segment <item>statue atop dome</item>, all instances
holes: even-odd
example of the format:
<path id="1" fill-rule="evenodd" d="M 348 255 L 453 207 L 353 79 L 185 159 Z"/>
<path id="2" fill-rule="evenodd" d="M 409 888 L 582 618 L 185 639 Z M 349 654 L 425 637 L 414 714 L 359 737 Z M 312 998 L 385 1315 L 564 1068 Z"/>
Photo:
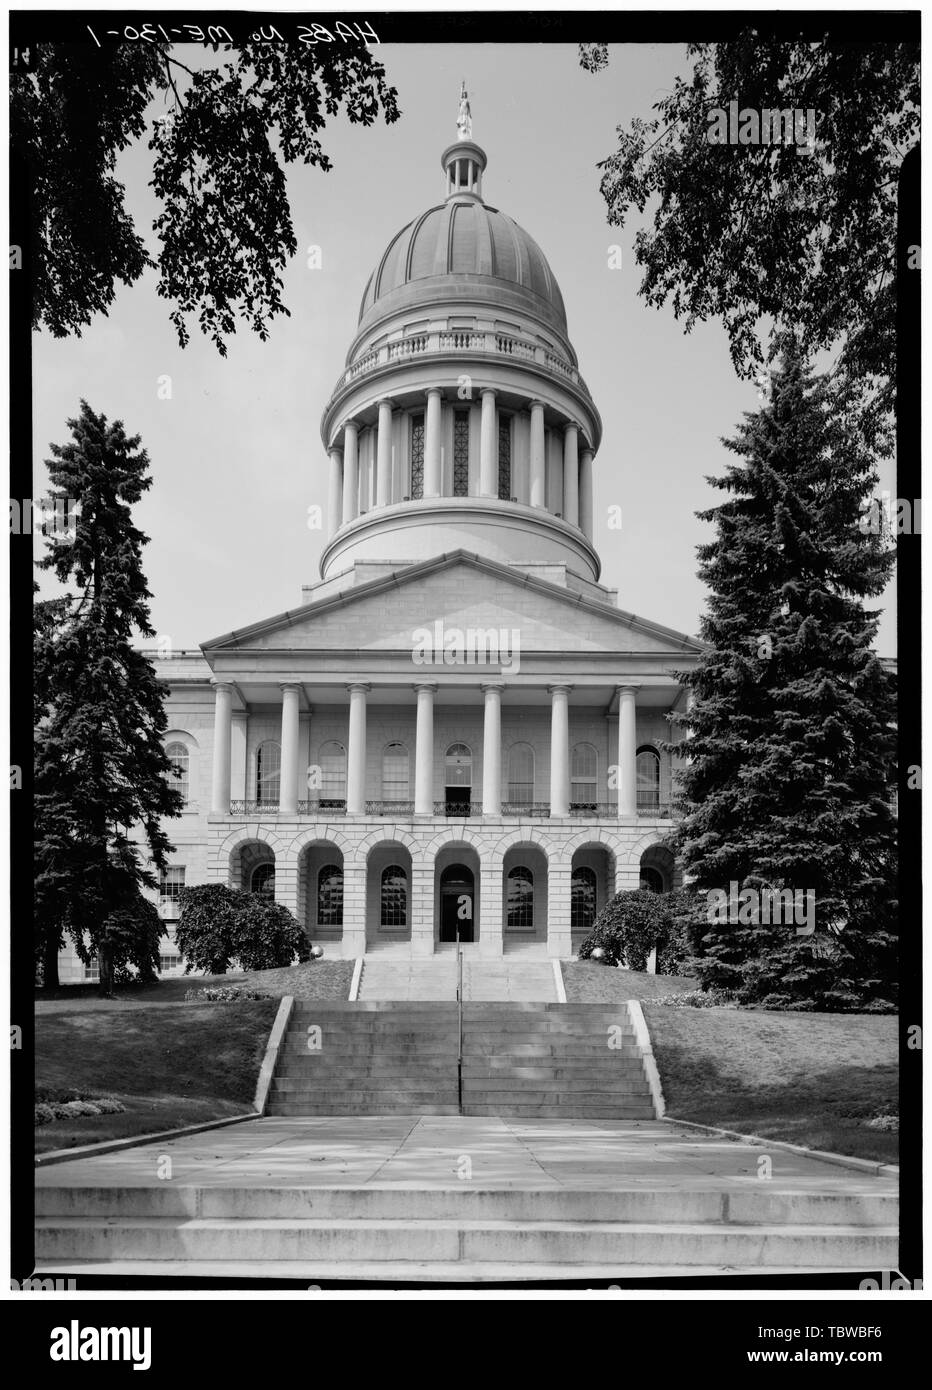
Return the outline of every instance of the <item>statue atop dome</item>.
<path id="1" fill-rule="evenodd" d="M 463 141 L 472 139 L 472 122 L 470 105 L 464 79 L 461 84 L 461 91 L 457 122 L 458 140 Z"/>

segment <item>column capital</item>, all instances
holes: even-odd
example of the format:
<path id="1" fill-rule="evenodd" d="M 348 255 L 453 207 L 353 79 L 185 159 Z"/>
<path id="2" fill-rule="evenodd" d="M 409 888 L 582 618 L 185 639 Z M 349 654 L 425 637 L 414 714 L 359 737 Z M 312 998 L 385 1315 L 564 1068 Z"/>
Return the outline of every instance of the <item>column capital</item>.
<path id="1" fill-rule="evenodd" d="M 636 695 L 641 688 L 639 683 L 627 682 L 616 686 L 616 693 L 620 695 L 623 694 L 631 694 Z"/>
<path id="2" fill-rule="evenodd" d="M 438 684 L 435 682 L 425 681 L 423 682 L 417 682 L 413 684 L 412 688 L 418 692 L 423 690 L 432 693 L 436 693 L 439 688 Z"/>
<path id="3" fill-rule="evenodd" d="M 538 407 L 543 410 L 547 403 L 538 398 L 532 398 L 528 400 L 528 408 L 531 409 Z"/>
<path id="4" fill-rule="evenodd" d="M 342 445 L 334 441 L 329 447 L 328 452 L 330 456 L 339 455 L 342 461 L 343 449 Z"/>
<path id="5" fill-rule="evenodd" d="M 480 397 L 487 395 L 494 397 L 498 394 L 495 388 L 487 386 L 480 388 Z"/>
<path id="6" fill-rule="evenodd" d="M 395 403 L 393 398 L 387 396 L 378 398 L 376 403 L 377 407 L 387 406 L 389 407 L 393 407 Z"/>
<path id="7" fill-rule="evenodd" d="M 350 417 L 342 422 L 340 429 L 345 431 L 348 428 L 352 428 L 358 430 L 361 422 L 355 417 Z"/>
<path id="8" fill-rule="evenodd" d="M 506 687 L 505 681 L 496 681 L 491 681 L 480 683 L 479 688 L 483 693 L 492 692 L 501 693 Z"/>
<path id="9" fill-rule="evenodd" d="M 547 686 L 548 693 L 566 692 L 568 693 L 572 691 L 574 687 L 571 683 L 555 683 Z"/>
<path id="10" fill-rule="evenodd" d="M 575 431 L 578 438 L 579 430 L 579 425 L 573 420 L 569 419 L 564 422 L 563 428 L 565 433 L 569 431 Z"/>
<path id="11" fill-rule="evenodd" d="M 232 692 L 234 687 L 232 682 L 216 677 L 211 677 L 210 682 L 214 689 Z"/>
<path id="12" fill-rule="evenodd" d="M 347 688 L 350 693 L 357 692 L 368 693 L 371 689 L 371 683 L 363 681 L 355 681 L 347 683 Z"/>
<path id="13" fill-rule="evenodd" d="M 442 400 L 443 395 L 443 391 L 442 387 L 432 386 L 426 389 L 425 394 L 427 397 L 436 396 Z"/>
<path id="14" fill-rule="evenodd" d="M 300 693 L 303 687 L 300 682 L 279 682 L 279 688 L 283 693 L 292 690 Z"/>

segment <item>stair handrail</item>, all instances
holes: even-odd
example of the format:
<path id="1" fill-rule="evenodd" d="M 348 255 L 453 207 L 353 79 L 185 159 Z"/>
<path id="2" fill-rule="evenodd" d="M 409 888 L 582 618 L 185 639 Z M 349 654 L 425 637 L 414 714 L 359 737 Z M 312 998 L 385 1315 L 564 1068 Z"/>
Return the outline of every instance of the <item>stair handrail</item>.
<path id="1" fill-rule="evenodd" d="M 457 1070 L 458 1092 L 458 1105 L 459 1113 L 463 1114 L 463 954 L 461 942 L 457 941 L 457 990 L 458 1022 L 458 1049 Z"/>

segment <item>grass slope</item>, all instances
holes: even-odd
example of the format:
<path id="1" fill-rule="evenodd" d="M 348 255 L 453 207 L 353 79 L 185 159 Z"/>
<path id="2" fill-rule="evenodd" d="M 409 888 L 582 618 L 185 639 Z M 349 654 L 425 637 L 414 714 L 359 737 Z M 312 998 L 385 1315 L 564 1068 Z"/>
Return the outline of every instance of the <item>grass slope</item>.
<path id="1" fill-rule="evenodd" d="M 565 985 L 567 1002 L 596 1003 L 610 1003 L 631 998 L 645 1001 L 662 996 L 694 990 L 697 986 L 697 980 L 683 976 L 666 976 L 626 970 L 588 961 L 561 961 L 561 967 Z"/>
<path id="2" fill-rule="evenodd" d="M 39 1016 L 36 1023 L 36 1090 L 82 1091 L 88 1094 L 114 1096 L 126 1105 L 126 1113 L 58 1120 L 36 1129 L 36 1150 L 41 1152 L 181 1127 L 250 1111 L 267 1038 L 278 1007 L 276 1000 L 231 1004 L 177 1004 L 173 1007 L 59 1012 Z"/>
<path id="3" fill-rule="evenodd" d="M 220 976 L 194 975 L 166 977 L 150 985 L 117 985 L 112 1000 L 100 998 L 97 984 L 83 984 L 63 986 L 54 991 L 37 990 L 35 997 L 37 1014 L 88 1009 L 122 1010 L 183 1001 L 187 992 L 213 985 L 254 987 L 276 998 L 289 994 L 300 1000 L 330 998 L 347 1000 L 354 966 L 354 960 L 320 961 L 282 968 L 244 973 L 230 973 Z"/>
<path id="4" fill-rule="evenodd" d="M 871 1117 L 898 1114 L 897 1049 L 897 1019 L 891 1016 L 712 1009 L 671 1008 L 646 1002 L 644 1008 L 670 1116 L 869 1159 L 897 1163 L 898 1135 L 867 1127 Z"/>

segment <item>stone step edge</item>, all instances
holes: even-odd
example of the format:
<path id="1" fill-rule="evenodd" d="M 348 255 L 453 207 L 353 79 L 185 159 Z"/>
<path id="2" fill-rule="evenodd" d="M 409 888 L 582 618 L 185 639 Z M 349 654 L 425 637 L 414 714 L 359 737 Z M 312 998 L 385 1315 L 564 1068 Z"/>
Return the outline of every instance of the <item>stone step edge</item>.
<path id="1" fill-rule="evenodd" d="M 788 1142 L 742 1133 L 689 1121 L 667 1114 L 662 1117 L 660 1122 L 714 1136 L 758 1147 L 781 1150 L 819 1161 L 883 1177 L 899 1177 L 899 1166 L 810 1148 Z"/>
<path id="2" fill-rule="evenodd" d="M 899 1225 L 814 1224 L 770 1223 L 748 1224 L 713 1221 L 688 1222 L 518 1219 L 498 1218 L 463 1219 L 459 1217 L 429 1218 L 269 1217 L 265 1218 L 227 1217 L 92 1217 L 53 1216 L 35 1218 L 36 1233 L 56 1230 L 82 1232 L 145 1230 L 199 1232 L 230 1231 L 246 1233 L 279 1230 L 288 1232 L 385 1231 L 401 1234 L 406 1231 L 457 1231 L 463 1234 L 532 1232 L 589 1235 L 665 1235 L 680 1237 L 723 1235 L 761 1240 L 772 1236 L 807 1239 L 850 1238 L 899 1239 Z"/>
<path id="3" fill-rule="evenodd" d="M 257 1111 L 230 1117 L 222 1117 L 218 1119 L 176 1129 L 158 1131 L 60 1150 L 51 1150 L 35 1156 L 34 1167 L 40 1168 L 87 1157 L 94 1157 L 128 1148 L 165 1142 L 203 1132 L 262 1118 Z"/>

